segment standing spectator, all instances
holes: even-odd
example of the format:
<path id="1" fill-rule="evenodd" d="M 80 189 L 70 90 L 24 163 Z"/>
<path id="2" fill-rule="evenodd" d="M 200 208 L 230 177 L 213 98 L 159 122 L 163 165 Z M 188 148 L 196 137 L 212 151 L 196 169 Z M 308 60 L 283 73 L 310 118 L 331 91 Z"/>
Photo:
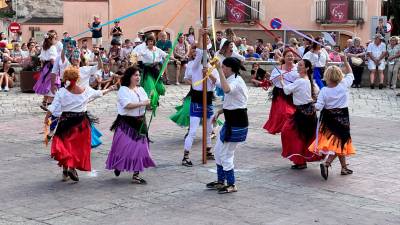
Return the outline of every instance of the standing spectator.
<path id="1" fill-rule="evenodd" d="M 257 53 L 255 53 L 254 48 L 253 46 L 249 46 L 247 50 L 247 53 L 244 55 L 246 60 L 250 61 L 254 61 L 261 60 L 261 56 Z"/>
<path id="2" fill-rule="evenodd" d="M 189 45 L 191 45 L 195 44 L 196 39 L 195 38 L 195 31 L 193 27 L 191 26 L 190 25 L 188 32 L 188 34 L 186 34 L 187 42 L 188 40 Z"/>
<path id="3" fill-rule="evenodd" d="M 264 69 L 260 68 L 260 67 L 259 63 L 254 63 L 252 67 L 251 74 L 251 81 L 254 85 L 256 87 L 260 87 L 267 79 L 267 73 Z"/>
<path id="4" fill-rule="evenodd" d="M 262 54 L 264 47 L 265 49 L 264 44 L 262 39 L 257 39 L 255 43 L 256 50 L 255 50 L 257 54 Z"/>
<path id="5" fill-rule="evenodd" d="M 378 71 L 379 77 L 379 89 L 381 89 L 385 86 L 383 84 L 384 78 L 384 74 L 383 72 L 385 68 L 385 67 L 386 46 L 383 42 L 384 38 L 381 34 L 377 33 L 375 36 L 374 42 L 369 44 L 367 49 L 368 61 L 368 69 L 371 71 L 370 76 L 370 88 L 373 89 L 375 88 L 375 75 Z"/>
<path id="6" fill-rule="evenodd" d="M 122 47 L 121 54 L 121 59 L 124 60 L 124 59 L 129 60 L 133 49 L 131 41 L 129 39 L 125 39 L 123 49 Z"/>
<path id="7" fill-rule="evenodd" d="M 394 36 L 390 38 L 390 43 L 387 47 L 388 57 L 388 67 L 387 86 L 393 89 L 397 88 L 396 87 L 397 79 L 399 73 L 400 65 L 399 56 L 400 58 L 400 49 L 399 38 Z"/>
<path id="8" fill-rule="evenodd" d="M 123 34 L 122 28 L 120 26 L 120 20 L 119 22 L 118 20 L 114 22 L 114 26 L 111 31 L 112 40 L 114 40 L 120 43 L 121 45 L 121 38 Z"/>
<path id="9" fill-rule="evenodd" d="M 303 38 L 303 45 L 299 47 L 298 51 L 299 51 L 300 56 L 303 57 L 305 53 L 306 54 L 311 48 L 312 43 L 311 39 L 312 40 L 315 38 L 311 35 L 306 35 L 307 38 Z"/>
<path id="10" fill-rule="evenodd" d="M 88 47 L 88 43 L 86 39 L 84 39 L 83 41 L 82 39 L 81 52 L 81 53 L 86 60 L 88 62 L 92 61 L 92 60 L 94 57 L 93 53 Z"/>
<path id="11" fill-rule="evenodd" d="M 11 88 L 12 88 L 15 81 L 15 72 L 13 68 L 11 68 L 11 61 L 7 60 L 6 59 L 3 63 L 3 67 L 4 68 L 0 69 L 0 92 L 4 87 L 4 92 L 8 92 L 10 87 Z"/>
<path id="12" fill-rule="evenodd" d="M 188 58 L 190 47 L 188 43 L 184 40 L 186 38 L 182 35 L 178 38 L 178 42 L 174 50 L 174 55 L 176 67 L 176 85 L 179 85 L 181 70 L 185 71 L 186 67 L 187 62 L 188 64 Z"/>
<path id="13" fill-rule="evenodd" d="M 95 44 L 100 47 L 102 46 L 102 32 L 101 21 L 99 16 L 94 16 L 94 20 L 91 25 L 89 22 L 88 24 L 88 28 L 91 29 L 92 35 L 92 44 Z"/>
<path id="14" fill-rule="evenodd" d="M 217 31 L 216 34 L 216 44 L 215 48 L 216 46 L 216 51 L 220 50 L 221 44 L 223 37 L 223 32 L 221 31 Z"/>
<path id="15" fill-rule="evenodd" d="M 340 50 L 341 52 L 340 46 L 334 46 L 333 52 L 332 50 L 329 54 L 329 59 L 333 62 L 343 62 L 341 61 Z"/>
<path id="16" fill-rule="evenodd" d="M 376 32 L 374 33 L 379 34 L 381 34 L 382 37 L 386 37 L 385 36 L 387 32 L 387 27 L 384 23 L 384 22 L 383 18 L 379 18 L 378 25 L 376 28 Z"/>
<path id="17" fill-rule="evenodd" d="M 346 48 L 344 49 L 344 53 L 346 53 L 347 54 L 352 46 L 353 46 L 353 41 L 354 43 L 353 39 L 348 39 L 346 42 Z"/>
<path id="18" fill-rule="evenodd" d="M 222 47 L 226 41 L 230 41 L 231 43 L 235 43 L 236 37 L 236 36 L 232 29 L 231 28 L 227 28 L 225 31 L 225 36 L 221 41 L 220 49 L 221 47 L 222 49 Z M 235 53 L 239 53 L 239 51 L 235 44 L 233 46 L 233 50 Z"/>
<path id="19" fill-rule="evenodd" d="M 120 61 L 121 51 L 121 45 L 118 41 L 114 40 L 112 40 L 111 43 L 111 48 L 109 50 L 108 59 L 110 60 L 111 68 L 114 65 L 119 65 Z"/>
<path id="20" fill-rule="evenodd" d="M 167 33 L 163 31 L 159 33 L 159 39 L 156 43 L 156 47 L 160 49 L 166 53 L 168 54 L 170 50 L 172 47 L 172 43 L 171 41 L 167 39 Z M 165 84 L 169 85 L 168 74 L 168 66 L 167 66 L 163 75 Z"/>
<path id="21" fill-rule="evenodd" d="M 353 44 L 352 45 L 349 49 L 346 54 L 350 59 L 350 64 L 355 78 L 352 85 L 353 88 L 360 88 L 361 86 L 362 76 L 364 69 L 364 64 L 366 52 L 366 50 L 361 44 L 361 39 L 357 37 L 356 36 L 353 40 Z"/>

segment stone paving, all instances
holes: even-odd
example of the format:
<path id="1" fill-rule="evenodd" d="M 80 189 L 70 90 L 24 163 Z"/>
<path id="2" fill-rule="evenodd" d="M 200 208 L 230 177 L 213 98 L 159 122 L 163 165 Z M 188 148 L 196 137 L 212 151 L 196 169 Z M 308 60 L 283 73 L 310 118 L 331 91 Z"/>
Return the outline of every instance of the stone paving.
<path id="1" fill-rule="evenodd" d="M 350 106 L 353 142 L 357 150 L 357 155 L 349 159 L 350 166 L 355 172 L 352 176 L 339 176 L 340 166 L 338 162 L 333 163 L 329 181 L 324 181 L 320 176 L 318 163 L 312 163 L 305 171 L 294 171 L 290 169 L 290 162 L 280 157 L 280 136 L 265 134 L 262 127 L 268 115 L 270 102 L 265 91 L 250 87 L 250 131 L 248 140 L 237 149 L 236 160 L 238 192 L 230 195 L 219 195 L 212 191 L 205 190 L 205 183 L 215 179 L 215 166 L 213 162 L 201 165 L 200 138 L 196 141 L 192 154 L 193 168 L 180 167 L 185 129 L 177 126 L 168 119 L 174 108 L 187 93 L 189 86 L 168 86 L 166 96 L 161 99 L 161 105 L 150 129 L 150 135 L 154 143 L 150 146 L 158 168 L 147 169 L 143 175 L 149 183 L 144 186 L 130 184 L 130 174 L 123 174 L 117 178 L 103 167 L 112 141 L 112 133 L 108 130 L 116 114 L 116 94 L 112 93 L 92 103 L 88 109 L 102 121 L 97 127 L 105 134 L 102 138 L 104 144 L 92 152 L 92 173 L 80 173 L 81 182 L 77 183 L 61 183 L 61 171 L 49 156 L 49 148 L 42 144 L 42 122 L 44 113 L 38 108 L 41 98 L 33 94 L 23 94 L 14 90 L 8 93 L 0 93 L 0 178 L 0 224 L 180 224 L 315 224 L 328 225 L 345 224 L 400 224 L 400 182 L 399 178 L 400 140 L 400 99 L 393 90 L 372 90 L 366 89 L 352 90 Z"/>

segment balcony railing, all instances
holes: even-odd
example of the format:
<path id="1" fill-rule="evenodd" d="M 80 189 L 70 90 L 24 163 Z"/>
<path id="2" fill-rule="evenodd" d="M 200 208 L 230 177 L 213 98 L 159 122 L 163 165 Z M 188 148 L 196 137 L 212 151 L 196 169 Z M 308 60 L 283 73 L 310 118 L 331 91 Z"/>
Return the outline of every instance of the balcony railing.
<path id="1" fill-rule="evenodd" d="M 334 23 L 347 24 L 360 24 L 364 23 L 364 17 L 363 13 L 364 1 L 362 0 L 350 0 L 346 1 L 347 5 L 347 11 L 344 16 L 348 20 L 336 21 L 332 14 L 333 14 L 332 10 L 330 10 L 330 0 L 318 0 L 316 3 L 316 21 L 317 23 L 328 24 Z"/>
<path id="2" fill-rule="evenodd" d="M 236 21 L 230 16 L 229 15 L 232 11 L 232 7 L 237 7 L 236 13 L 241 14 L 244 18 L 239 21 L 242 23 L 249 23 L 260 20 L 260 13 L 259 15 L 260 7 L 260 1 L 254 0 L 242 0 L 241 2 L 251 6 L 253 9 L 250 8 L 246 6 L 241 7 L 237 5 L 241 4 L 236 1 L 222 0 L 215 0 L 215 17 L 216 19 L 221 21 L 222 22 L 230 22 L 235 23 Z"/>

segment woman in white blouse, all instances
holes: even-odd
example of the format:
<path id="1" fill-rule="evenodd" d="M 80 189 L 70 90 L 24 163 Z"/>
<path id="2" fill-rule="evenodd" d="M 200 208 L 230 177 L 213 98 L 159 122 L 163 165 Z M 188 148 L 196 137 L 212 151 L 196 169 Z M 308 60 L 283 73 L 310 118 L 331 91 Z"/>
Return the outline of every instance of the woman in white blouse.
<path id="1" fill-rule="evenodd" d="M 316 36 L 315 41 L 312 45 L 311 50 L 306 53 L 303 57 L 303 59 L 307 59 L 308 60 L 312 63 L 314 72 L 313 75 L 316 83 L 320 89 L 324 87 L 323 79 L 325 68 L 326 65 L 329 60 L 329 55 L 325 49 L 326 48 L 322 48 L 322 39 L 321 37 L 317 37 Z"/>
<path id="2" fill-rule="evenodd" d="M 42 67 L 40 71 L 40 76 L 33 88 L 36 93 L 44 96 L 41 107 L 42 109 L 46 109 L 47 105 L 51 103 L 53 99 L 54 95 L 50 90 L 51 88 L 51 72 L 56 59 L 58 55 L 56 46 L 54 45 L 56 42 L 56 35 L 53 33 L 48 33 L 43 43 L 43 47 L 41 53 L 39 57 L 42 63 Z"/>
<path id="3" fill-rule="evenodd" d="M 97 91 L 89 87 L 80 87 L 77 83 L 79 76 L 79 69 L 72 67 L 64 70 L 64 77 L 67 87 L 58 90 L 52 103 L 48 108 L 48 112 L 44 121 L 47 125 L 50 115 L 62 113 L 61 114 L 52 142 L 51 149 L 51 157 L 58 161 L 58 165 L 63 167 L 63 180 L 66 181 L 68 177 L 75 181 L 80 181 L 76 169 L 83 171 L 91 171 L 91 163 L 90 159 L 91 145 L 91 124 L 93 120 L 87 115 L 87 105 L 90 101 L 102 96 L 114 89 L 114 87 L 101 91 Z"/>
<path id="4" fill-rule="evenodd" d="M 290 168 L 295 169 L 303 169 L 307 168 L 307 162 L 317 161 L 321 160 L 319 156 L 308 151 L 308 148 L 315 138 L 317 123 L 317 117 L 314 102 L 317 96 L 318 88 L 314 83 L 312 75 L 313 74 L 312 65 L 309 60 L 303 59 L 298 64 L 298 70 L 300 78 L 291 83 L 286 85 L 281 75 L 280 82 L 286 95 L 293 95 L 293 102 L 296 108 L 296 112 L 286 121 L 282 129 L 281 137 L 282 145 L 282 156 L 290 160 L 295 164 Z"/>
<path id="5" fill-rule="evenodd" d="M 283 63 L 279 68 L 275 68 L 271 73 L 270 79 L 274 85 L 272 103 L 270 111 L 268 120 L 263 128 L 267 130 L 267 132 L 271 134 L 275 134 L 280 133 L 284 124 L 289 117 L 295 112 L 295 108 L 293 104 L 293 100 L 291 95 L 285 95 L 281 84 L 279 81 L 279 77 L 282 76 L 285 84 L 289 84 L 294 82 L 299 76 L 297 69 L 297 65 L 294 64 L 294 53 L 290 50 L 285 50 L 283 53 Z"/>
<path id="6" fill-rule="evenodd" d="M 158 97 L 160 95 L 165 95 L 165 88 L 162 82 L 161 78 L 158 80 L 159 75 L 160 71 L 160 66 L 163 61 L 168 54 L 163 51 L 155 46 L 155 39 L 154 35 L 149 35 L 146 39 L 146 47 L 141 50 L 138 54 L 140 57 L 144 66 L 142 83 L 141 84 L 148 96 L 154 95 Z M 158 82 L 156 83 L 157 79 Z"/>
<path id="7" fill-rule="evenodd" d="M 146 106 L 150 105 L 149 99 L 144 89 L 139 86 L 140 82 L 140 75 L 138 67 L 131 67 L 126 70 L 124 75 L 121 80 L 121 86 L 118 92 L 118 100 L 117 105 L 118 115 L 111 128 L 112 131 L 115 131 L 111 148 L 106 163 L 106 169 L 114 170 L 114 174 L 118 177 L 122 171 L 131 172 L 133 173 L 132 182 L 139 184 L 146 184 L 146 181 L 142 178 L 138 174 L 144 170 L 144 168 L 155 167 L 155 163 L 152 159 L 149 148 L 149 142 L 145 117 Z"/>

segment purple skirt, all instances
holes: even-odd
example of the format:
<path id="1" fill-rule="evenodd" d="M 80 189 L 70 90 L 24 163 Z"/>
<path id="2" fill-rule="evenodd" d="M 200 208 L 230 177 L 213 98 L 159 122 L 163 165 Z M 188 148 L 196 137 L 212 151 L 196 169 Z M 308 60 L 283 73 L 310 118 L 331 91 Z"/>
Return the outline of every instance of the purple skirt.
<path id="1" fill-rule="evenodd" d="M 40 76 L 33 88 L 35 92 L 36 93 L 40 95 L 45 95 L 49 94 L 51 86 L 51 73 L 53 66 L 50 61 L 46 62 L 45 62 L 40 72 Z M 60 86 L 61 82 L 60 81 L 60 76 L 58 75 L 56 79 L 55 84 L 58 86 Z"/>
<path id="2" fill-rule="evenodd" d="M 106 162 L 106 169 L 112 170 L 116 170 L 130 172 L 140 172 L 144 170 L 144 168 L 154 167 L 156 166 L 154 162 L 151 157 L 151 154 L 149 148 L 149 142 L 148 138 L 144 135 L 140 134 L 132 127 L 127 124 L 122 122 L 119 126 L 115 128 L 115 133 L 113 139 L 111 150 L 109 153 L 108 158 Z"/>

